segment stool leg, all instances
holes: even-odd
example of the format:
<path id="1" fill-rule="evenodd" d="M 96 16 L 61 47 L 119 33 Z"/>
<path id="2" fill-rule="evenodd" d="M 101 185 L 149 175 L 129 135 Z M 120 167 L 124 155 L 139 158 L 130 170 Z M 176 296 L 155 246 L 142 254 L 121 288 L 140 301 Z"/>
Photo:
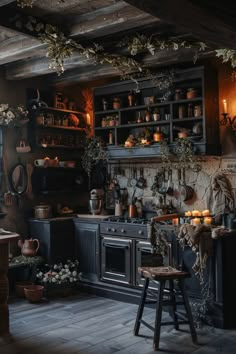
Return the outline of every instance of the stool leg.
<path id="1" fill-rule="evenodd" d="M 184 283 L 184 279 L 181 279 L 179 282 L 179 286 L 182 293 L 183 298 L 184 302 L 184 304 L 188 319 L 189 323 L 190 330 L 193 343 L 197 343 L 197 335 L 193 320 L 193 318 L 191 310 L 185 288 Z"/>
<path id="2" fill-rule="evenodd" d="M 134 335 L 137 336 L 139 332 L 140 326 L 140 321 L 142 317 L 145 303 L 147 294 L 147 290 L 149 285 L 149 278 L 146 278 L 144 284 L 142 292 L 141 297 L 137 314 L 134 329 Z"/>
<path id="3" fill-rule="evenodd" d="M 162 312 L 163 295 L 165 284 L 165 280 L 160 280 L 159 285 L 158 293 L 158 297 L 156 307 L 155 325 L 154 330 L 154 337 L 153 344 L 154 350 L 158 350 L 159 347 L 160 333 L 161 326 Z"/>
<path id="4" fill-rule="evenodd" d="M 169 280 L 169 283 L 171 294 L 173 304 L 172 308 L 172 312 L 174 323 L 174 328 L 177 330 L 179 330 L 179 327 L 178 318 L 176 314 L 176 296 L 174 292 L 174 282 L 173 280 Z"/>

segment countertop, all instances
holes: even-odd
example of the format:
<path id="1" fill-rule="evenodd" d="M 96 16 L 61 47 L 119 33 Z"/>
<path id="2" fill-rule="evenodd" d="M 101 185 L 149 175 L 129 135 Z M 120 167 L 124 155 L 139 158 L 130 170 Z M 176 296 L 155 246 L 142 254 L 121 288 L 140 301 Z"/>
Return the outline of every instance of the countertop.
<path id="1" fill-rule="evenodd" d="M 107 218 L 111 216 L 112 215 L 99 215 L 83 214 L 76 214 L 76 217 L 80 218 L 89 219 L 97 219 L 102 220 Z"/>

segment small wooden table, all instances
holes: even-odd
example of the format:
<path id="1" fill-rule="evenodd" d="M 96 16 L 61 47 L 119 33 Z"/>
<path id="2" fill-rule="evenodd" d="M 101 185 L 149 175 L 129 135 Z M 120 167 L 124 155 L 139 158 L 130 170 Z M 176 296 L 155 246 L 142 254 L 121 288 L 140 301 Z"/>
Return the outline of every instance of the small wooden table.
<path id="1" fill-rule="evenodd" d="M 8 270 L 8 257 L 9 253 L 8 249 L 9 245 L 10 242 L 19 238 L 21 236 L 16 233 L 12 233 L 8 233 L 0 234 L 0 336 L 6 335 L 9 334 L 9 312 L 8 305 L 9 287 L 7 274 Z"/>

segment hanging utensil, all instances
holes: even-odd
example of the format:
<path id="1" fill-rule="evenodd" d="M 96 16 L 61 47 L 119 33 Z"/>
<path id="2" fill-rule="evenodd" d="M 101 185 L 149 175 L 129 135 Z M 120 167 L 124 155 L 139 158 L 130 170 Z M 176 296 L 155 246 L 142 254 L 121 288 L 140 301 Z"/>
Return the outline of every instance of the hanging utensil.
<path id="1" fill-rule="evenodd" d="M 4 153 L 3 154 L 3 169 L 5 181 L 6 187 L 8 191 L 4 193 L 4 195 L 3 197 L 5 206 L 12 206 L 13 202 L 13 195 L 10 190 L 8 176 L 7 168 L 6 157 Z"/>
<path id="2" fill-rule="evenodd" d="M 137 183 L 136 186 L 141 189 L 145 188 L 146 184 L 146 181 L 143 175 L 143 168 L 140 168 L 140 176 L 138 180 L 137 179 Z"/>
<path id="3" fill-rule="evenodd" d="M 133 174 L 132 172 L 132 178 L 130 182 L 130 185 L 133 187 L 135 187 L 137 183 L 137 181 L 136 176 L 137 178 L 136 173 L 136 168 L 133 168 L 132 170 Z"/>
<path id="4" fill-rule="evenodd" d="M 172 169 L 169 169 L 168 172 L 168 177 L 167 188 L 167 192 L 166 192 L 169 196 L 173 196 L 174 192 L 174 186 L 172 176 Z"/>

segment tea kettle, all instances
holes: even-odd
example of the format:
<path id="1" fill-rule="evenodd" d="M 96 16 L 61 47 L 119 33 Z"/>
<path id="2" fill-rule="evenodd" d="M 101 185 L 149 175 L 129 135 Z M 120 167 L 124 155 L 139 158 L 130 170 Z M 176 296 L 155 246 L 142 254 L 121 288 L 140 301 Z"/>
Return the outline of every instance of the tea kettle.
<path id="1" fill-rule="evenodd" d="M 38 239 L 34 239 L 30 238 L 32 239 L 27 239 L 23 242 L 21 238 L 18 242 L 18 246 L 22 249 L 21 250 L 22 255 L 26 256 L 31 257 L 35 256 L 39 248 L 40 244 Z"/>

